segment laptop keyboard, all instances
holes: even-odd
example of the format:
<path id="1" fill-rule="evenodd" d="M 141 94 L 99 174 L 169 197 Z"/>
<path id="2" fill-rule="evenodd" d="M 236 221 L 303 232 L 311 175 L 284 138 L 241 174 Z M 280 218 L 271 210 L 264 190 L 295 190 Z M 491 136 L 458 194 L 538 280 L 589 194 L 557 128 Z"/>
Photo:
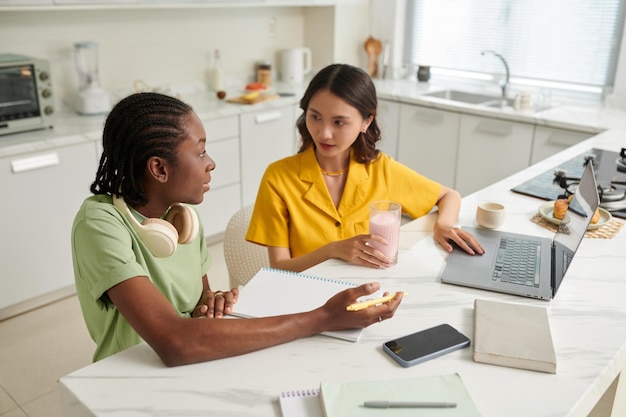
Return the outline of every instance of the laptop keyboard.
<path id="1" fill-rule="evenodd" d="M 573 255 L 566 251 L 564 251 L 563 256 L 563 274 L 566 272 L 573 257 Z"/>
<path id="2" fill-rule="evenodd" d="M 511 238 L 503 237 L 500 241 L 492 280 L 527 286 L 539 287 L 540 254 L 541 246 L 539 242 L 515 238 Z"/>

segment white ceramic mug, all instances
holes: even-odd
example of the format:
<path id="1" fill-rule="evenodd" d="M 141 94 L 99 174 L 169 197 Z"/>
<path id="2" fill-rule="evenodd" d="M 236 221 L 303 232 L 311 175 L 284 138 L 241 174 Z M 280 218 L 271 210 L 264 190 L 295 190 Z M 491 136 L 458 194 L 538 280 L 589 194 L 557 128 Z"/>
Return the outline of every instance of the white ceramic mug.
<path id="1" fill-rule="evenodd" d="M 517 110 L 528 110 L 532 109 L 534 105 L 533 100 L 533 95 L 529 92 L 525 91 L 520 93 L 516 95 L 514 102 L 514 108 Z"/>
<path id="2" fill-rule="evenodd" d="M 486 228 L 493 229 L 497 228 L 503 224 L 506 216 L 506 212 L 505 207 L 501 204 L 493 202 L 483 202 L 478 205 L 476 211 L 476 220 L 479 225 Z"/>

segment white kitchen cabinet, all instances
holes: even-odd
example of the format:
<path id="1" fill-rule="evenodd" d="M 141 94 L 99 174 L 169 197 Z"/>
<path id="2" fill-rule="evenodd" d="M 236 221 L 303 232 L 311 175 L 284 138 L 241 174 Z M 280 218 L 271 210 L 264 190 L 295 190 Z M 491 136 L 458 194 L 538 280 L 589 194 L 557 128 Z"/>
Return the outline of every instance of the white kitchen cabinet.
<path id="1" fill-rule="evenodd" d="M 304 113 L 303 112 L 299 105 L 293 105 L 293 125 L 294 141 L 292 149 L 292 154 L 296 154 L 298 151 L 302 143 L 299 130 L 296 125 L 300 116 Z"/>
<path id="2" fill-rule="evenodd" d="M 377 115 L 376 119 L 381 132 L 381 141 L 377 143 L 377 147 L 388 155 L 396 159 L 398 158 L 398 141 L 400 112 L 400 104 L 397 102 L 379 99 L 378 102 Z"/>
<path id="3" fill-rule="evenodd" d="M 534 164 L 565 149 L 593 136 L 594 135 L 584 132 L 576 131 L 540 126 L 536 126 L 534 136 L 531 160 L 530 163 Z"/>
<path id="4" fill-rule="evenodd" d="M 256 198 L 260 181 L 268 165 L 273 162 L 293 154 L 295 131 L 294 111 L 292 105 L 282 107 L 266 108 L 254 112 L 244 113 L 240 116 L 241 147 L 242 204 L 245 206 L 254 203 Z"/>
<path id="5" fill-rule="evenodd" d="M 457 113 L 407 104 L 400 104 L 400 110 L 398 140 L 398 153 L 397 160 L 418 172 L 446 186 L 454 187 L 457 158 L 457 150 L 458 132 L 461 115 Z"/>
<path id="6" fill-rule="evenodd" d="M 36 6 L 49 5 L 53 5 L 53 0 L 0 0 L 0 7 L 5 6 Z"/>
<path id="7" fill-rule="evenodd" d="M 204 196 L 204 200 L 197 208 L 203 224 L 206 238 L 219 237 L 223 233 L 231 216 L 241 208 L 241 180 L 239 134 L 239 118 L 235 116 L 226 117 L 203 121 L 207 135 L 206 151 L 215 162 L 216 167 L 212 172 L 211 188 Z"/>
<path id="8" fill-rule="evenodd" d="M 84 199 L 90 195 L 89 187 L 95 178 L 97 166 L 96 144 L 90 141 L 48 150 L 9 156 L 0 158 L 0 181 L 3 193 L 3 203 L 1 223 L 3 246 L 0 256 L 3 277 L 0 286 L 0 320 L 75 292 L 70 239 L 73 219 Z"/>
<path id="9" fill-rule="evenodd" d="M 223 234 L 231 217 L 241 208 L 241 189 L 240 184 L 237 184 L 216 189 L 212 189 L 205 194 L 203 202 L 197 207 L 201 217 L 204 228 L 205 237 L 210 244 L 219 241 L 223 238 Z"/>
<path id="10" fill-rule="evenodd" d="M 464 196 L 502 179 L 529 166 L 533 139 L 534 125 L 530 124 L 508 121 L 468 115 L 462 115 L 459 133 L 458 159 L 456 175 L 455 188 Z"/>
<path id="11" fill-rule="evenodd" d="M 54 0 L 54 4 L 59 5 L 102 5 L 123 4 L 134 4 L 138 3 L 138 0 Z"/>
<path id="12" fill-rule="evenodd" d="M 51 6 L 61 7 L 66 10 L 83 10 L 84 8 L 103 9 L 111 9 L 131 7 L 151 8 L 164 7 L 173 8 L 182 6 L 189 7 L 205 8 L 209 7 L 214 8 L 239 7 L 300 7 L 305 6 L 309 7 L 332 6 L 336 5 L 336 0 L 0 0 L 0 8 L 4 6 L 16 8 L 38 6 L 44 7 Z"/>

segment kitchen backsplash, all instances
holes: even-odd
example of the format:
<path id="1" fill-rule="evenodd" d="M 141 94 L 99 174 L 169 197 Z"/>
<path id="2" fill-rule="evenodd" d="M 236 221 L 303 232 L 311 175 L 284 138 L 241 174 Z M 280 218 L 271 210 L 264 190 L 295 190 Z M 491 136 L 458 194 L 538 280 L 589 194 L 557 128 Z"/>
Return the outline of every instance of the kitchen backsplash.
<path id="1" fill-rule="evenodd" d="M 3 11 L 0 15 L 0 38 L 11 42 L 0 42 L 0 52 L 10 52 L 50 59 L 57 95 L 64 98 L 77 88 L 78 82 L 72 54 L 73 43 L 87 40 L 99 42 L 99 62 L 100 80 L 103 87 L 110 92 L 131 91 L 137 80 L 154 87 L 196 80 L 206 81 L 214 50 L 220 48 L 226 81 L 232 85 L 244 85 L 254 77 L 255 64 L 260 61 L 276 62 L 279 50 L 301 46 L 304 42 L 304 19 L 305 9 L 297 7 L 245 8 L 103 10 L 89 11 Z"/>

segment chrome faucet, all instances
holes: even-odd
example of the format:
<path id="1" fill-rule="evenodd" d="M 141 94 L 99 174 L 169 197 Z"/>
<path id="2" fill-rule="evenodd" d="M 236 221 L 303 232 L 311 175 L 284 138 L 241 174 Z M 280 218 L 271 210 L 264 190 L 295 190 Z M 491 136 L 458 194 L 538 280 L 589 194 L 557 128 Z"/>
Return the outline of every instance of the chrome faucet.
<path id="1" fill-rule="evenodd" d="M 481 55 L 490 54 L 494 55 L 495 56 L 501 60 L 505 68 L 506 74 L 505 81 L 501 84 L 502 94 L 502 98 L 506 98 L 506 94 L 508 85 L 510 80 L 510 74 L 509 67 L 504 57 L 500 54 L 492 50 L 485 50 L 481 52 Z"/>

